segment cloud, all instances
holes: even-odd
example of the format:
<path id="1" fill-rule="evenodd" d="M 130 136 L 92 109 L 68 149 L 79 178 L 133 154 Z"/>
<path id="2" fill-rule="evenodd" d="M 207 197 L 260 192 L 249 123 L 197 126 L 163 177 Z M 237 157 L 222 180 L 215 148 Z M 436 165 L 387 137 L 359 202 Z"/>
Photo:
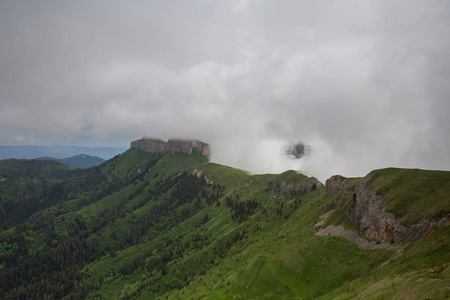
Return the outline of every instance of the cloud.
<path id="1" fill-rule="evenodd" d="M 18 132 L 17 131 L 14 135 L 14 139 L 16 142 L 23 143 L 34 144 L 35 140 L 32 136 L 25 136 L 22 134 Z"/>
<path id="2" fill-rule="evenodd" d="M 105 1 L 52 2 L 13 1 L 0 3 L 0 35 L 2 42 L 0 53 L 0 139 L 6 144 L 31 142 L 28 138 L 18 138 L 17 133 L 24 137 L 34 137 L 33 143 L 125 146 L 132 140 L 142 136 L 198 138 L 213 145 L 212 160 L 255 172 L 279 172 L 289 169 L 297 169 L 324 180 L 331 175 L 361 176 L 373 169 L 389 166 L 450 169 L 449 145 L 450 141 L 449 60 L 449 5 L 444 2 L 398 1 L 351 1 L 343 3 L 290 1 L 275 2 L 250 0 L 225 2 L 197 1 L 129 1 L 125 4 Z M 311 146 L 311 156 L 297 161 L 287 159 L 283 153 L 284 145 L 300 141 Z"/>

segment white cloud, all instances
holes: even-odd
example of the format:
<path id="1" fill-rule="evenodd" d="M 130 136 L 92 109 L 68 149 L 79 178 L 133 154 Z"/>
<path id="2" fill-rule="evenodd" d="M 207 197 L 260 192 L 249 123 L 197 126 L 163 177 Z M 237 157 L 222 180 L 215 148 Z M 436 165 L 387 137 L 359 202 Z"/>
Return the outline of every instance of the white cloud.
<path id="1" fill-rule="evenodd" d="M 14 135 L 14 140 L 19 143 L 28 144 L 34 144 L 35 140 L 32 136 L 24 136 L 23 134 L 16 132 Z"/>
<path id="2" fill-rule="evenodd" d="M 124 146 L 131 140 L 142 136 L 199 138 L 213 145 L 213 160 L 255 172 L 279 172 L 290 168 L 302 170 L 323 180 L 337 172 L 347 176 L 361 176 L 375 168 L 391 166 L 450 169 L 448 149 L 450 140 L 449 63 L 447 58 L 450 46 L 449 5 L 438 1 L 427 2 L 353 1 L 344 3 L 289 1 L 277 2 L 241 0 L 230 2 L 188 1 L 129 2 L 125 5 L 108 1 L 61 3 L 5 2 L 0 5 L 0 36 L 3 42 L 0 51 L 0 139 L 6 143 L 30 143 L 53 144 L 91 143 Z M 310 157 L 296 161 L 282 156 L 282 146 L 299 140 L 313 147 Z"/>

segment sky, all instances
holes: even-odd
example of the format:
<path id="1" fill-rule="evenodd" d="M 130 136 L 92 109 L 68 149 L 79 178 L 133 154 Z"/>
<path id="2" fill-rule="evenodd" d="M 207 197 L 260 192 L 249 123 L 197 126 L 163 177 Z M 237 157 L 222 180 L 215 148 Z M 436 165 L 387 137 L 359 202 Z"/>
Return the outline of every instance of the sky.
<path id="1" fill-rule="evenodd" d="M 0 0 L 0 145 L 62 145 L 128 147 L 130 142 L 145 136 L 159 138 L 193 138 L 209 143 L 212 148 L 212 161 L 258 173 L 277 173 L 291 168 L 324 181 L 332 175 L 363 176 L 372 170 L 391 166 L 398 167 L 450 170 L 450 1 L 293 1 L 243 0 L 217 1 L 210 0 L 162 1 L 66 1 Z M 300 142 L 310 146 L 309 155 L 297 160 L 283 154 L 287 145 Z"/>

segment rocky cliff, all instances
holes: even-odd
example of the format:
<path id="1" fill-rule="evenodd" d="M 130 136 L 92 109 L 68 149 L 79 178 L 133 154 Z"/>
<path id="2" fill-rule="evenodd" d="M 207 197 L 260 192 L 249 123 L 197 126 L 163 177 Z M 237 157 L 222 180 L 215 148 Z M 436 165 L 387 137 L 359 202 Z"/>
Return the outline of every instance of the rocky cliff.
<path id="1" fill-rule="evenodd" d="M 202 141 L 195 140 L 170 139 L 166 142 L 161 140 L 152 139 L 148 138 L 142 138 L 142 139 L 131 142 L 130 148 L 135 148 L 151 153 L 163 153 L 169 151 L 173 153 L 180 152 L 192 155 L 195 150 L 199 151 L 202 155 L 209 157 L 210 153 L 210 146 Z"/>
<path id="2" fill-rule="evenodd" d="M 397 240 L 403 237 L 407 234 L 407 229 L 400 224 L 402 219 L 387 211 L 382 204 L 383 196 L 378 195 L 366 184 L 370 177 L 366 177 L 361 183 L 357 185 L 352 195 L 355 206 L 354 210 L 349 210 L 347 213 L 347 217 L 360 226 L 359 231 L 360 234 L 374 240 L 382 242 L 390 239 Z"/>
<path id="3" fill-rule="evenodd" d="M 444 217 L 438 215 L 430 217 L 424 217 L 415 224 L 408 226 L 402 223 L 407 215 L 397 215 L 387 210 L 387 202 L 382 195 L 378 194 L 370 184 L 372 177 L 370 174 L 363 178 L 355 179 L 346 178 L 341 176 L 334 176 L 326 181 L 324 196 L 331 196 L 335 197 L 334 203 L 337 209 L 335 213 L 345 213 L 346 217 L 351 220 L 354 224 L 359 226 L 359 234 L 366 237 L 370 240 L 375 240 L 381 242 L 389 240 L 396 241 L 401 238 L 406 237 L 415 239 L 419 239 L 443 227 L 450 225 L 450 214 L 447 213 Z M 425 200 L 428 195 L 421 195 Z"/>
<path id="4" fill-rule="evenodd" d="M 340 175 L 335 175 L 328 179 L 325 183 L 324 195 L 326 196 L 330 196 L 341 190 L 345 185 L 351 181 L 351 179 L 350 178 L 346 178 Z"/>
<path id="5" fill-rule="evenodd" d="M 210 149 L 209 145 L 200 141 L 196 140 L 189 140 L 173 139 L 169 139 L 166 144 L 166 151 L 171 151 L 172 153 L 176 152 L 180 152 L 185 153 L 190 155 L 192 154 L 194 149 L 200 151 L 201 154 L 205 156 L 209 156 L 210 154 Z"/>
<path id="6" fill-rule="evenodd" d="M 277 182 L 273 180 L 269 181 L 265 188 L 264 187 L 263 192 L 271 191 L 276 192 L 278 196 L 287 195 L 298 195 L 308 193 L 313 191 L 324 185 L 314 177 L 312 177 L 307 180 L 299 183 L 285 182 L 287 181 L 283 180 Z"/>

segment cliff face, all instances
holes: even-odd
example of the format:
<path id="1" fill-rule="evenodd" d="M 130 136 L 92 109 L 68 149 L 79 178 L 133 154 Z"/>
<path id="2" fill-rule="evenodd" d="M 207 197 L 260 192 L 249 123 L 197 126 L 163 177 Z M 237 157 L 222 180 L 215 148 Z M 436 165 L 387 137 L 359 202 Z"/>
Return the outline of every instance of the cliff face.
<path id="1" fill-rule="evenodd" d="M 356 224 L 360 225 L 359 233 L 364 236 L 382 242 L 388 239 L 398 240 L 407 234 L 407 229 L 399 223 L 402 221 L 392 213 L 386 211 L 382 204 L 383 197 L 377 194 L 367 186 L 367 181 L 371 178 L 367 177 L 358 185 L 357 185 L 352 196 L 356 203 L 354 211 L 348 211 L 347 216 Z"/>
<path id="2" fill-rule="evenodd" d="M 134 141 L 132 141 L 130 147 L 133 148 L 139 149 L 145 152 L 152 153 L 162 153 L 166 151 L 166 143 L 163 143 L 155 142 L 150 139 L 146 138 L 142 138 L 142 139 Z"/>
<path id="3" fill-rule="evenodd" d="M 315 178 L 311 177 L 306 181 L 296 184 L 287 182 L 283 180 L 279 182 L 271 181 L 265 186 L 264 192 L 271 191 L 276 192 L 279 196 L 292 194 L 293 192 L 297 194 L 303 194 L 311 192 L 317 189 L 322 186 L 322 183 Z"/>
<path id="4" fill-rule="evenodd" d="M 335 175 L 328 179 L 325 183 L 324 195 L 326 196 L 330 196 L 341 190 L 345 185 L 351 181 L 352 180 L 339 175 Z"/>
<path id="5" fill-rule="evenodd" d="M 194 150 L 198 150 L 203 155 L 209 157 L 210 153 L 210 149 L 209 145 L 200 141 L 196 140 L 188 140 L 174 139 L 170 139 L 166 142 L 158 140 L 154 140 L 147 138 L 142 138 L 142 139 L 131 142 L 130 147 L 139 149 L 149 153 L 163 153 L 169 151 L 173 153 L 180 152 L 192 155 Z"/>
<path id="6" fill-rule="evenodd" d="M 210 149 L 209 145 L 200 141 L 196 140 L 189 140 L 173 139 L 169 139 L 166 145 L 166 151 L 171 151 L 172 153 L 176 152 L 180 152 L 185 153 L 190 155 L 192 154 L 194 149 L 200 151 L 202 155 L 207 156 L 211 155 L 210 154 Z"/>
<path id="7" fill-rule="evenodd" d="M 402 223 L 404 217 L 398 216 L 386 210 L 386 205 L 382 196 L 378 194 L 368 184 L 371 178 L 369 174 L 357 184 L 350 187 L 346 185 L 353 180 L 340 176 L 334 176 L 327 180 L 325 186 L 325 196 L 335 196 L 334 204 L 339 208 L 347 204 L 345 213 L 347 218 L 351 220 L 354 224 L 359 226 L 359 234 L 366 237 L 370 240 L 375 240 L 381 242 L 388 240 L 397 240 L 403 237 L 407 237 L 415 239 L 420 239 L 441 228 L 450 225 L 450 214 L 440 219 L 425 219 L 406 228 Z"/>

